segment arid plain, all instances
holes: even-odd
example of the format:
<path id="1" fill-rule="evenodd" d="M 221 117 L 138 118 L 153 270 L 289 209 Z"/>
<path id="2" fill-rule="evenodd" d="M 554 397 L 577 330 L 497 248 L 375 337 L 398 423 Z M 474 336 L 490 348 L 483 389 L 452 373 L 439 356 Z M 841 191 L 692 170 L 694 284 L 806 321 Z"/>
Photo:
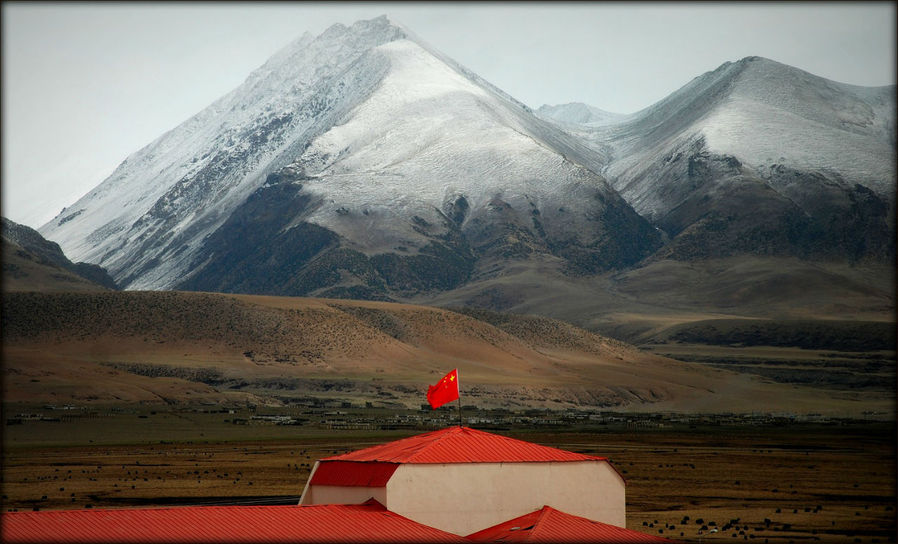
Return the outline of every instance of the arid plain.
<path id="1" fill-rule="evenodd" d="M 704 424 L 656 423 L 650 426 L 615 422 L 499 432 L 542 444 L 609 457 L 627 481 L 628 528 L 687 541 L 726 541 L 754 539 L 759 542 L 889 542 L 895 540 L 895 475 L 894 424 L 877 422 L 835 422 L 828 424 L 781 422 L 762 425 L 723 423 L 710 418 Z M 5 508 L 40 509 L 216 504 L 268 504 L 297 502 L 315 459 L 421 432 L 407 429 L 373 431 L 329 430 L 313 423 L 300 426 L 234 425 L 234 419 L 249 416 L 244 410 L 234 414 L 130 410 L 126 413 L 98 411 L 94 417 L 52 421 L 31 421 L 7 427 L 3 487 Z"/>
<path id="2" fill-rule="evenodd" d="M 704 319 L 673 319 L 645 330 L 645 313 L 631 319 L 630 331 L 642 330 L 642 349 L 553 319 L 468 309 L 458 311 L 395 303 L 169 292 L 93 292 L 85 293 L 5 293 L 3 310 L 4 412 L 4 509 L 112 507 L 190 504 L 258 504 L 297 501 L 315 459 L 458 422 L 452 410 L 421 410 L 426 388 L 448 368 L 460 368 L 466 424 L 541 443 L 610 457 L 627 479 L 628 527 L 687 541 L 750 540 L 773 542 L 887 542 L 895 540 L 894 365 L 888 335 L 875 320 L 859 326 L 874 344 L 848 346 L 858 327 L 841 320 L 819 329 L 800 321 L 773 324 L 777 337 L 814 329 L 825 350 L 782 345 L 755 345 L 745 337 L 756 323 L 706 314 Z M 269 416 L 287 416 L 292 425 L 275 425 Z M 864 384 L 845 384 L 845 376 L 865 376 Z"/>

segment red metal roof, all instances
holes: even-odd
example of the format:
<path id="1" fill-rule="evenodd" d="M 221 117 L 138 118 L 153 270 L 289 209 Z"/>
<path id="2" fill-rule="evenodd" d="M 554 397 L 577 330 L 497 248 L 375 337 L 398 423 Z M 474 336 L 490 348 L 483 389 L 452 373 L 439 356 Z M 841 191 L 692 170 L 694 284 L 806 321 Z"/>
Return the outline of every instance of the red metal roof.
<path id="1" fill-rule="evenodd" d="M 321 461 L 354 461 L 422 464 L 441 463 L 484 463 L 531 462 L 607 461 L 605 457 L 598 457 L 567 451 L 510 438 L 465 427 L 456 426 L 407 438 L 381 445 L 371 447 L 324 459 Z"/>
<path id="2" fill-rule="evenodd" d="M 466 537 L 469 541 L 480 542 L 498 542 L 599 543 L 670 543 L 675 541 L 657 536 L 647 534 L 565 513 L 545 505 L 542 509 L 474 533 Z"/>
<path id="3" fill-rule="evenodd" d="M 343 461 L 321 461 L 310 480 L 310 485 L 352 486 L 373 487 L 384 487 L 399 465 L 398 463 L 386 463 L 374 462 L 366 463 Z"/>
<path id="4" fill-rule="evenodd" d="M 0 537 L 4 543 L 173 543 L 197 543 L 201 542 L 234 543 L 279 542 L 287 543 L 330 542 L 466 542 L 460 537 L 413 521 L 389 511 L 373 499 L 361 505 L 269 506 L 221 506 L 138 509 L 47 511 L 3 513 Z"/>

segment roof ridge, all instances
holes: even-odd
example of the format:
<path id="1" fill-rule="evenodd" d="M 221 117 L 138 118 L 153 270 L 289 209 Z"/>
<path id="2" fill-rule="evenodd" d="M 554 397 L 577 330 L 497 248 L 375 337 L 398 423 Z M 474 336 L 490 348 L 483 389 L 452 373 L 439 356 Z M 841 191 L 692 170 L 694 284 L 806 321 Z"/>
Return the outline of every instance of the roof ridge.
<path id="1" fill-rule="evenodd" d="M 553 513 L 558 511 L 557 510 L 545 504 L 539 511 L 539 513 L 534 521 L 533 528 L 528 535 L 527 540 L 535 539 L 537 535 L 545 530 L 545 526 L 542 524 L 543 520 Z"/>
<path id="2" fill-rule="evenodd" d="M 463 432 L 464 427 L 460 425 L 458 427 L 454 426 L 438 431 L 434 431 L 434 434 L 439 433 L 435 440 L 430 441 L 424 444 L 415 451 L 416 452 L 407 458 L 406 462 L 413 462 L 416 457 L 417 457 L 425 451 L 435 447 L 435 445 L 443 440 L 448 436 L 456 434 L 459 432 Z"/>
<path id="3" fill-rule="evenodd" d="M 557 447 L 524 440 L 499 434 L 482 431 L 471 428 L 470 430 L 487 435 L 498 437 L 506 441 L 525 444 L 535 446 L 569 454 L 574 454 L 598 460 L 608 460 L 608 457 L 597 456 L 589 454 L 574 452 L 569 450 L 565 450 Z"/>
<path id="4" fill-rule="evenodd" d="M 554 462 L 589 461 L 608 462 L 607 458 L 558 448 L 463 426 L 452 426 L 416 435 L 319 460 L 323 462 L 328 461 L 382 462 L 403 464 L 458 463 Z"/>

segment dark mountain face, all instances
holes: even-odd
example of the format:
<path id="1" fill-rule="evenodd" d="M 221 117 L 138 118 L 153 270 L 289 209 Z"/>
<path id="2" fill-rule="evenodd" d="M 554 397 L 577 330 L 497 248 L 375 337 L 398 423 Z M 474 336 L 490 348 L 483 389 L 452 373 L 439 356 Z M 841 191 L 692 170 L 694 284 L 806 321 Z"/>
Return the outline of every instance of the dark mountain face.
<path id="1" fill-rule="evenodd" d="M 429 220 L 414 214 L 408 221 L 421 240 L 417 246 L 397 246 L 390 252 L 369 253 L 352 240 L 307 220 L 323 203 L 303 187 L 308 180 L 289 170 L 269 176 L 267 184 L 251 195 L 205 243 L 194 264 L 195 273 L 176 287 L 185 290 L 316 296 L 380 300 L 455 289 L 476 275 L 489 278 L 511 262 L 540 258 L 558 259 L 569 275 L 591 274 L 632 265 L 661 245 L 658 233 L 618 197 L 586 188 L 581 196 L 593 202 L 586 222 L 592 229 L 574 230 L 571 225 L 582 224 L 562 207 L 544 210 L 531 200 L 523 211 L 495 196 L 486 207 L 472 211 L 465 195 L 459 195 Z M 350 215 L 344 208 L 337 215 Z"/>
<path id="2" fill-rule="evenodd" d="M 670 237 L 670 241 L 655 257 L 681 260 L 733 256 L 743 254 L 811 259 L 859 261 L 863 259 L 886 260 L 895 256 L 895 237 L 888 198 L 860 184 L 852 185 L 838 174 L 802 170 L 774 164 L 764 176 L 735 157 L 709 152 L 703 141 L 699 140 L 672 152 L 657 167 L 634 178 L 633 183 L 640 183 L 649 175 L 659 189 L 658 196 L 675 205 L 654 215 L 654 223 Z"/>
<path id="3" fill-rule="evenodd" d="M 58 244 L 45 239 L 36 231 L 26 226 L 14 222 L 6 218 L 2 218 L 3 260 L 3 274 L 5 287 L 21 290 L 71 290 L 91 289 L 117 289 L 117 285 L 104 269 L 96 265 L 81 262 L 73 263 L 64 255 Z"/>
<path id="4" fill-rule="evenodd" d="M 613 186 L 640 213 L 665 233 L 669 242 L 655 257 L 688 260 L 744 255 L 785 257 L 855 263 L 862 260 L 887 261 L 895 257 L 894 87 L 864 88 L 836 83 L 763 58 L 750 57 L 706 73 L 654 105 L 608 126 L 574 125 L 564 110 L 540 109 L 547 118 L 555 117 L 569 130 L 591 144 L 597 154 L 606 157 L 602 172 Z"/>
<path id="5" fill-rule="evenodd" d="M 294 295 L 316 294 L 336 298 L 388 299 L 390 291 L 413 292 L 453 288 L 468 279 L 473 268 L 474 258 L 457 228 L 449 220 L 439 229 L 421 219 L 419 229 L 432 240 L 412 255 L 402 251 L 369 255 L 350 247 L 351 243 L 330 230 L 304 220 L 295 221 L 319 206 L 314 197 L 303 191 L 302 180 L 269 184 L 253 193 L 208 240 L 198 257 L 196 273 L 177 287 L 187 290 Z"/>

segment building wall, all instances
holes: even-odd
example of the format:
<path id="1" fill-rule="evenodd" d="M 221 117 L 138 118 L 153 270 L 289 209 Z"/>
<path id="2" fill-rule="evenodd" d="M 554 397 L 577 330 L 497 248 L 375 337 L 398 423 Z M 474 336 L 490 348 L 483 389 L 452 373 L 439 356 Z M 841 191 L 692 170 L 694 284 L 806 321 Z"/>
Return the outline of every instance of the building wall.
<path id="1" fill-rule="evenodd" d="M 609 463 L 601 461 L 576 462 L 427 464 L 402 464 L 387 483 L 385 501 L 375 497 L 391 511 L 423 524 L 463 536 L 539 509 L 546 505 L 567 513 L 622 527 L 626 526 L 625 482 Z"/>
<path id="2" fill-rule="evenodd" d="M 300 504 L 361 504 L 371 498 L 373 498 L 382 504 L 386 505 L 386 488 L 382 487 L 377 488 L 373 487 L 337 486 L 314 485 L 308 487 L 301 499 Z"/>
<path id="3" fill-rule="evenodd" d="M 321 485 L 309 485 L 320 465 L 320 461 L 316 461 L 302 494 L 299 505 L 324 504 L 361 504 L 372 498 L 386 506 L 386 487 L 341 486 Z"/>

